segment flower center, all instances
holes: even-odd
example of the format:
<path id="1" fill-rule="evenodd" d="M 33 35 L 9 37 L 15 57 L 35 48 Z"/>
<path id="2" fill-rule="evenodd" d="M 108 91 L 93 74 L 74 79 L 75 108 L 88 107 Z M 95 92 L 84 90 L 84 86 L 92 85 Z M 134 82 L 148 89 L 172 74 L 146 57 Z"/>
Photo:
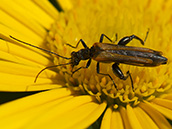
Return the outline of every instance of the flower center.
<path id="1" fill-rule="evenodd" d="M 169 79 L 170 73 L 167 66 L 165 65 L 151 68 L 147 67 L 139 67 L 131 65 L 120 64 L 119 66 L 125 76 L 129 70 L 133 81 L 133 88 L 132 86 L 130 76 L 126 80 L 122 80 L 115 76 L 112 70 L 112 63 L 100 63 L 99 72 L 105 74 L 103 75 L 98 74 L 96 66 L 97 62 L 92 59 L 90 66 L 87 68 L 81 68 L 71 76 L 72 72 L 76 70 L 81 67 L 86 67 L 88 60 L 80 61 L 79 64 L 72 68 L 70 65 L 62 66 L 57 67 L 60 75 L 64 77 L 66 81 L 66 85 L 72 90 L 80 94 L 88 94 L 96 97 L 98 101 L 106 101 L 110 104 L 114 104 L 114 108 L 117 108 L 119 104 L 124 105 L 129 103 L 135 105 L 136 105 L 141 101 L 146 99 L 149 100 L 168 91 L 171 87 L 169 84 Z M 100 6 L 95 6 L 93 2 L 93 6 L 84 6 L 84 8 L 78 6 L 73 11 L 62 13 L 59 16 L 56 23 L 53 24 L 51 29 L 47 37 L 51 50 L 57 53 L 62 56 L 71 57 L 72 51 L 77 52 L 85 47 L 80 43 L 76 49 L 69 46 L 76 46 L 77 42 L 81 39 L 85 42 L 88 47 L 91 48 L 95 42 L 99 42 L 101 33 L 105 34 L 114 41 L 116 37 L 116 33 L 118 33 L 118 37 L 117 41 L 125 36 L 129 36 L 133 34 L 133 33 L 140 37 L 144 40 L 147 29 L 144 24 L 141 13 L 140 15 L 137 8 L 127 10 L 127 8 L 119 8 L 118 4 L 126 4 L 125 3 L 118 3 L 114 4 L 110 3 L 107 6 L 102 3 L 101 9 Z M 161 46 L 157 40 L 159 35 L 159 33 L 152 37 L 150 33 L 146 42 L 150 42 L 146 46 L 147 48 L 154 47 L 151 43 L 157 43 L 157 45 Z M 61 64 L 65 64 L 71 61 L 58 57 L 54 57 L 54 65 Z M 143 47 L 141 44 L 134 40 L 136 46 Z M 111 43 L 106 38 L 102 43 Z M 104 75 L 109 73 L 110 77 Z M 135 5 L 130 7 L 136 7 Z M 107 10 L 106 11 L 101 11 L 101 10 Z M 132 10 L 134 12 L 129 12 Z M 113 83 L 114 80 L 115 86 Z"/>
<path id="2" fill-rule="evenodd" d="M 86 66 L 88 60 L 84 61 L 80 61 L 79 65 L 73 66 L 73 69 L 71 65 L 64 65 L 57 67 L 60 75 L 64 77 L 66 81 L 66 85 L 72 90 L 80 94 L 87 94 L 92 95 L 96 97 L 98 101 L 102 101 L 106 100 L 110 104 L 114 104 L 114 107 L 117 108 L 119 104 L 124 104 L 131 103 L 134 105 L 136 105 L 145 98 L 148 99 L 154 98 L 156 95 L 161 93 L 168 89 L 166 81 L 159 78 L 163 78 L 169 74 L 164 72 L 166 71 L 162 71 L 160 67 L 155 69 L 151 68 L 147 68 L 127 65 L 123 64 L 119 65 L 124 74 L 129 70 L 133 79 L 133 89 L 129 76 L 126 80 L 122 80 L 115 76 L 111 68 L 112 64 L 106 63 L 100 63 L 100 73 L 108 74 L 112 77 L 113 81 L 107 76 L 98 74 L 96 70 L 96 64 L 97 62 L 93 60 L 88 68 L 81 68 Z M 70 42 L 64 40 L 62 36 L 58 34 L 55 28 L 61 26 L 57 23 L 53 25 L 52 29 L 47 37 L 49 44 L 51 49 L 57 53 L 62 56 L 68 57 L 70 58 L 72 51 L 76 52 L 80 50 L 83 46 L 76 48 L 71 48 L 70 45 L 75 46 L 76 42 L 69 45 L 66 45 Z M 60 57 L 54 57 L 54 65 L 61 64 L 65 64 L 70 62 L 72 60 L 67 60 Z M 71 71 L 74 71 L 77 70 L 73 75 Z M 112 83 L 115 82 L 116 86 Z M 150 73 L 153 73 L 151 77 Z M 77 69 L 81 67 L 78 71 Z"/>

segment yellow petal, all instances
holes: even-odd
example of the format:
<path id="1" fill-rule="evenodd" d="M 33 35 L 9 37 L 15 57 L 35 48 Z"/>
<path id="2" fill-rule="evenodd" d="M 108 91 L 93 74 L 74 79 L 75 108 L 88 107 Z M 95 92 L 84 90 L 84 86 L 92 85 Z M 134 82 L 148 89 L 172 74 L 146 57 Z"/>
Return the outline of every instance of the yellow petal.
<path id="1" fill-rule="evenodd" d="M 3 118 L 0 122 L 0 128 L 7 129 L 11 128 L 15 129 L 16 127 L 16 129 L 21 128 L 26 128 L 26 127 L 28 123 L 28 122 L 32 121 L 35 117 L 39 117 L 46 112 L 52 108 L 56 106 L 60 103 L 68 100 L 72 98 L 74 96 L 68 96 L 55 100 L 50 101 L 47 103 L 42 103 L 41 105 L 30 108 L 21 112 L 15 113 L 16 114 L 11 114 L 11 115 L 7 117 L 3 117 Z M 10 124 L 7 123 L 11 122 L 10 123 Z"/>
<path id="2" fill-rule="evenodd" d="M 0 70 L 1 72 L 6 73 L 18 75 L 30 76 L 35 77 L 37 72 L 41 70 L 41 68 L 39 68 L 35 67 L 22 64 L 18 63 L 11 62 L 5 61 L 0 60 L 0 67 L 1 65 Z"/>
<path id="3" fill-rule="evenodd" d="M 22 57 L 18 57 L 5 52 L 0 51 L 1 58 L 0 65 L 1 65 L 0 70 L 0 77 L 1 75 L 0 83 L 1 81 L 0 87 L 1 91 L 26 91 L 27 87 L 29 87 L 29 85 L 33 84 L 36 76 L 41 69 L 45 68 L 46 63 L 48 60 L 42 56 L 41 56 L 38 54 L 37 54 L 34 56 L 38 55 L 38 59 L 40 57 L 43 57 L 45 59 L 45 63 L 43 63 L 44 61 L 42 60 L 41 62 L 37 63 L 29 60 L 29 59 Z M 37 83 L 50 83 L 55 82 L 58 84 L 64 84 L 64 79 L 55 72 L 49 69 L 48 69 L 43 72 L 40 75 L 37 80 Z M 38 64 L 42 62 L 42 66 L 41 64 Z M 31 58 L 33 57 L 28 57 Z M 10 77 L 10 82 L 9 80 Z M 1 49 L 1 45 L 0 47 Z M 19 52 L 18 54 L 20 54 Z"/>
<path id="4" fill-rule="evenodd" d="M 130 129 L 132 128 L 130 123 L 129 120 L 128 116 L 127 115 L 126 109 L 122 106 L 121 107 L 120 105 L 119 110 L 121 114 L 121 118 L 122 116 L 123 122 L 125 127 L 123 128 Z"/>
<path id="5" fill-rule="evenodd" d="M 38 118 L 33 120 L 29 125 L 26 126 L 29 128 L 53 128 L 58 127 L 62 129 L 64 127 L 70 127 L 76 124 L 77 122 L 77 126 L 79 124 L 78 121 L 81 122 L 82 122 L 81 120 L 85 118 L 93 111 L 98 107 L 99 107 L 99 104 L 92 102 L 93 100 L 94 99 L 90 96 L 77 96 L 79 97 L 74 97 L 74 98 L 60 104 L 59 104 L 53 108 L 51 110 L 47 111 Z M 68 121 L 67 123 L 65 122 Z"/>
<path id="6" fill-rule="evenodd" d="M 113 111 L 112 113 L 111 126 L 112 129 L 117 129 L 115 128 L 120 129 L 124 129 L 124 126 L 122 118 L 119 111 Z"/>
<path id="7" fill-rule="evenodd" d="M 0 51 L 1 63 L 3 63 L 4 62 L 5 64 L 5 61 L 9 63 L 15 63 L 23 65 L 32 66 L 30 67 L 35 67 L 36 66 L 38 68 L 44 68 L 45 66 L 47 62 L 45 62 L 45 64 L 39 64 L 38 62 L 34 62 L 24 58 L 17 56 L 14 55 L 3 51 Z M 3 43 L 1 41 L 0 39 L 0 43 Z"/>
<path id="8" fill-rule="evenodd" d="M 169 94 L 164 97 L 166 99 L 172 100 L 172 94 Z"/>
<path id="9" fill-rule="evenodd" d="M 104 102 L 100 104 L 99 104 L 95 110 L 93 111 L 83 119 L 81 117 L 81 122 L 79 119 L 78 123 L 77 123 L 70 128 L 72 128 L 79 129 L 84 128 L 89 126 L 99 118 L 104 111 L 107 105 L 107 104 L 108 103 Z M 89 109 L 86 109 L 86 111 L 87 113 Z"/>
<path id="10" fill-rule="evenodd" d="M 22 110 L 18 112 L 14 112 L 7 116 L 1 117 L 4 119 L 0 121 L 0 128 L 6 129 L 11 128 L 34 128 L 38 128 L 36 127 L 30 127 L 33 126 L 35 124 L 39 126 L 39 127 L 45 124 L 47 121 L 52 123 L 53 121 L 56 125 L 57 121 L 55 120 L 54 122 L 54 118 L 59 118 L 59 117 L 57 116 L 62 115 L 71 110 L 74 110 L 82 105 L 84 105 L 93 100 L 92 97 L 88 96 L 75 97 L 70 95 L 64 96 L 62 98 L 61 94 L 60 96 L 56 95 L 59 97 L 53 96 L 50 97 L 52 98 L 47 101 L 43 102 L 43 100 L 40 104 L 39 100 L 37 100 L 39 104 L 37 105 L 32 106 L 26 109 L 27 110 Z M 40 117 L 42 121 L 43 116 L 46 120 L 44 123 L 40 123 Z M 46 92 L 43 92 L 41 96 L 43 97 L 44 93 L 46 94 Z M 20 105 L 17 106 L 20 108 Z M 41 127 L 44 128 L 48 128 L 46 127 Z M 10 124 L 6 124 L 9 123 L 10 121 Z M 58 127 L 57 125 L 54 126 Z M 50 91 L 53 92 L 53 90 Z M 61 92 L 63 92 L 62 89 Z M 56 93 L 58 93 L 57 90 Z M 49 120 L 53 119 L 52 120 L 52 121 Z M 44 117 L 45 115 L 46 117 Z M 32 123 L 33 121 L 33 125 Z M 40 94 L 39 95 L 40 97 Z M 70 105 L 72 106 L 69 106 Z"/>
<path id="11" fill-rule="evenodd" d="M 22 32 L 19 32 L 12 29 L 14 28 L 10 28 L 4 25 L 0 24 L 1 34 L 0 32 L 0 37 L 5 40 L 8 41 L 13 42 L 11 43 L 16 43 L 16 39 L 15 41 L 10 38 L 10 36 L 12 36 L 18 39 L 32 44 L 37 46 L 41 46 L 43 43 L 43 39 L 42 37 L 35 39 L 29 37 L 33 35 L 30 35 L 30 36 L 22 34 Z M 20 45 L 23 43 L 19 42 L 18 45 L 20 44 Z M 27 47 L 29 47 L 28 45 Z"/>
<path id="12" fill-rule="evenodd" d="M 142 129 L 142 127 L 137 117 L 136 116 L 135 112 L 134 112 L 132 107 L 129 105 L 127 105 L 127 115 L 132 128 L 133 129 Z"/>
<path id="13" fill-rule="evenodd" d="M 0 15 L 3 20 L 4 21 L 0 21 L 3 22 L 3 25 L 0 26 L 1 30 L 1 33 L 4 34 L 5 34 L 5 31 L 7 34 L 7 29 L 8 31 L 10 27 L 11 31 L 19 33 L 24 36 L 29 37 L 31 41 L 40 42 L 42 42 L 42 38 L 33 31 L 24 25 L 20 22 L 15 19 L 11 16 L 4 12 L 5 11 L 0 10 Z M 10 33 L 10 35 L 13 35 L 13 33 Z M 2 29 L 3 28 L 5 29 Z"/>
<path id="14" fill-rule="evenodd" d="M 0 8 L 1 9 L 5 12 L 12 16 L 17 20 L 26 26 L 37 34 L 43 38 L 46 34 L 47 33 L 45 29 L 38 23 L 33 19 L 30 19 L 30 15 L 25 15 L 28 14 L 26 10 L 20 6 L 15 3 L 15 1 L 1 1 Z"/>
<path id="15" fill-rule="evenodd" d="M 36 49 L 31 49 L 29 50 L 28 48 L 22 47 L 18 45 L 8 42 L 4 41 L 5 40 L 0 40 L 1 46 L 0 44 L 0 49 L 1 51 L 9 53 L 13 55 L 13 56 L 17 56 L 28 60 L 33 62 L 37 62 L 35 63 L 41 64 L 45 66 L 45 65 L 50 63 L 50 60 L 46 58 L 50 55 L 47 55 L 47 53 L 45 53 L 41 51 L 42 52 L 38 51 L 37 52 L 33 51 Z M 3 56 L 2 57 L 3 59 Z"/>
<path id="16" fill-rule="evenodd" d="M 56 19 L 59 14 L 57 10 L 51 3 L 46 0 L 41 0 L 43 1 L 37 0 L 32 0 L 43 9 L 44 9 L 45 13 L 46 12 L 55 19 Z"/>
<path id="17" fill-rule="evenodd" d="M 16 52 L 13 53 L 13 51 L 15 51 L 15 50 L 11 51 L 10 48 L 8 47 L 9 45 L 8 42 L 6 44 L 4 44 L 5 42 L 3 40 L 0 40 L 0 42 L 2 46 L 0 46 L 0 57 L 1 57 L 1 62 L 3 62 L 4 61 L 5 64 L 5 60 L 6 62 L 17 63 L 17 64 L 21 64 L 22 65 L 32 66 L 32 67 L 35 67 L 36 66 L 38 68 L 40 67 L 40 68 L 44 68 L 46 64 L 46 63 L 49 63 L 50 65 L 53 64 L 50 62 L 50 60 L 48 60 L 45 57 L 42 56 L 42 57 L 40 55 L 38 55 L 38 58 L 39 58 L 39 56 L 43 59 L 42 61 L 35 61 L 35 62 L 33 60 L 30 60 L 28 58 L 25 58 L 24 53 L 23 56 L 19 56 L 22 55 L 22 53 L 19 54 L 19 52 L 17 52 L 18 53 L 18 55 L 15 55 Z M 19 51 L 19 50 L 21 47 L 18 47 L 19 49 L 16 50 L 16 51 Z M 34 54 L 35 56 L 37 55 L 36 53 Z M 32 56 L 28 57 L 31 58 Z M 26 51 L 29 51 L 26 49 Z M 10 52 L 12 52 L 11 54 Z M 23 51 L 24 52 L 25 50 Z M 44 62 L 44 61 L 46 61 Z M 16 47 L 17 48 L 17 47 Z M 12 48 L 13 49 L 13 48 Z M 21 49 L 22 50 L 22 49 Z M 31 51 L 32 52 L 32 51 Z M 27 54 L 26 54 L 27 55 Z M 44 58 L 44 59 L 43 58 Z M 41 63 L 42 62 L 42 63 Z"/>
<path id="18" fill-rule="evenodd" d="M 39 106 L 40 105 L 51 101 L 59 98 L 63 98 L 63 97 L 71 95 L 71 91 L 69 89 L 65 88 L 61 88 L 59 89 L 55 89 L 48 91 L 42 92 L 26 97 L 20 99 L 4 104 L 0 106 L 0 119 L 2 119 L 11 115 L 14 114 L 21 113 L 19 112 L 25 111 L 33 107 Z"/>
<path id="19" fill-rule="evenodd" d="M 111 129 L 111 125 L 112 113 L 112 108 L 110 107 L 108 107 L 107 110 L 106 110 L 102 120 L 101 127 L 101 129 Z"/>
<path id="20" fill-rule="evenodd" d="M 26 14 L 29 18 L 34 20 L 44 28 L 49 29 L 51 25 L 54 21 L 55 20 L 51 18 L 53 17 L 50 17 L 46 12 L 45 13 L 43 9 L 38 6 L 34 2 L 29 0 L 25 0 L 25 2 L 21 2 L 20 0 L 15 0 L 15 3 L 19 6 L 24 10 L 25 10 L 25 16 Z"/>
<path id="21" fill-rule="evenodd" d="M 40 87 L 41 88 L 37 88 L 42 90 L 49 89 L 51 86 L 44 89 L 41 86 L 43 84 L 51 85 L 53 83 L 57 83 L 55 84 L 61 83 L 59 84 L 64 84 L 63 79 L 65 78 L 60 78 L 60 76 L 58 80 L 58 78 L 55 78 L 59 76 L 54 76 L 54 78 L 40 77 L 38 78 L 36 83 L 34 83 L 35 77 L 32 77 L 20 75 L 11 74 L 3 73 L 1 72 L 0 74 L 1 78 L 0 82 L 1 82 L 0 86 L 0 90 L 3 91 L 32 91 L 32 89 L 38 89 L 34 86 L 40 85 Z M 9 80 L 10 77 L 10 82 Z"/>
<path id="22" fill-rule="evenodd" d="M 139 121 L 143 129 L 150 129 L 148 128 L 153 129 L 160 129 L 158 127 L 154 122 L 141 108 L 137 107 L 135 108 L 133 108 L 137 118 L 138 118 Z"/>
<path id="23" fill-rule="evenodd" d="M 156 104 L 167 108 L 172 110 L 172 100 L 164 99 L 160 98 L 156 98 L 151 101 L 152 102 Z"/>
<path id="24" fill-rule="evenodd" d="M 159 105 L 152 103 L 146 102 L 146 101 L 144 102 L 148 104 L 157 110 L 161 113 L 168 118 L 172 120 L 172 116 L 171 113 L 172 115 L 172 110 L 169 109 Z"/>
<path id="25" fill-rule="evenodd" d="M 162 114 L 151 106 L 149 104 L 145 103 L 144 104 L 143 102 L 138 105 L 141 107 L 148 115 L 149 113 L 149 117 L 150 116 L 153 121 L 154 119 L 154 121 L 159 128 L 162 129 L 170 129 L 171 127 L 171 126 Z"/>

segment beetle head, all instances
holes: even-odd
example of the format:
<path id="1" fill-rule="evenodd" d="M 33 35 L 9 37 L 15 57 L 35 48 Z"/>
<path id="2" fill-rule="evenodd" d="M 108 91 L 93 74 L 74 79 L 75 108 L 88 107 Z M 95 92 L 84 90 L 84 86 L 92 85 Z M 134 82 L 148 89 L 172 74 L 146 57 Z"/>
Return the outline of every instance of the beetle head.
<path id="1" fill-rule="evenodd" d="M 77 52 L 72 52 L 71 55 L 71 63 L 72 67 L 73 67 L 79 64 L 80 60 L 78 57 Z"/>

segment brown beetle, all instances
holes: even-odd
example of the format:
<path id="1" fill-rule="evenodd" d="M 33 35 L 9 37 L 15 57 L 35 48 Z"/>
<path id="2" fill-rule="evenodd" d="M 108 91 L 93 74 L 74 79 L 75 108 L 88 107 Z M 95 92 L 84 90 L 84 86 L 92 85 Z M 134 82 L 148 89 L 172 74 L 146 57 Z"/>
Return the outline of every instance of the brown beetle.
<path id="1" fill-rule="evenodd" d="M 111 43 L 111 44 L 107 43 L 103 43 L 103 38 L 105 37 L 111 42 L 113 41 L 112 40 L 104 34 L 101 35 L 100 40 L 99 42 L 92 44 L 94 45 L 90 48 L 88 47 L 85 42 L 81 39 L 79 41 L 75 46 L 68 44 L 67 45 L 73 48 L 77 48 L 80 42 L 83 45 L 84 49 L 80 49 L 78 52 L 73 51 L 70 58 L 62 56 L 56 53 L 52 52 L 22 41 L 10 36 L 13 39 L 25 44 L 36 48 L 55 55 L 65 59 L 70 60 L 70 62 L 65 64 L 62 64 L 51 66 L 46 67 L 39 72 L 36 77 L 35 82 L 40 74 L 40 73 L 46 69 L 59 66 L 67 65 L 71 65 L 73 69 L 73 67 L 78 65 L 81 60 L 88 60 L 88 61 L 85 67 L 84 66 L 80 67 L 74 71 L 72 69 L 72 75 L 77 71 L 81 69 L 82 68 L 87 68 L 90 66 L 91 62 L 92 59 L 96 61 L 97 61 L 97 68 L 96 66 L 97 73 L 102 75 L 107 76 L 111 79 L 116 89 L 117 87 L 112 77 L 107 73 L 101 73 L 99 69 L 99 63 L 113 63 L 112 68 L 114 74 L 118 77 L 123 80 L 125 80 L 129 77 L 130 77 L 132 88 L 134 91 L 133 81 L 131 75 L 129 71 L 128 70 L 125 77 L 123 73 L 121 70 L 118 65 L 121 63 L 125 64 L 141 66 L 156 66 L 167 63 L 167 58 L 166 58 L 162 56 L 162 52 L 146 48 L 129 46 L 124 46 L 127 44 L 132 40 L 135 39 L 139 40 L 143 46 L 148 34 L 148 31 L 147 33 L 144 41 L 137 36 L 135 35 L 127 36 L 123 38 L 119 41 L 117 45 Z"/>

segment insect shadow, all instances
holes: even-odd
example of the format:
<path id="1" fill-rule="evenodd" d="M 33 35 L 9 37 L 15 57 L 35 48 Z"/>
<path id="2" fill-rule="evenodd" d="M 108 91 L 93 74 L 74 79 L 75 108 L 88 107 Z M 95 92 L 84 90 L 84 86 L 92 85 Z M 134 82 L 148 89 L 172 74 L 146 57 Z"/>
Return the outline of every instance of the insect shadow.
<path id="1" fill-rule="evenodd" d="M 97 73 L 101 75 L 108 76 L 111 80 L 116 89 L 117 89 L 115 82 L 112 77 L 108 73 L 104 73 L 100 72 L 100 63 L 113 63 L 112 66 L 112 70 L 115 75 L 119 78 L 123 80 L 125 80 L 129 77 L 131 81 L 131 85 L 134 92 L 133 78 L 128 70 L 125 76 L 119 66 L 120 63 L 131 65 L 141 66 L 146 67 L 152 67 L 164 64 L 168 63 L 167 62 L 167 58 L 163 56 L 162 57 L 162 52 L 154 50 L 147 48 L 138 47 L 130 46 L 126 46 L 128 43 L 134 39 L 138 40 L 143 46 L 147 38 L 149 31 L 148 29 L 144 41 L 142 39 L 135 35 L 127 36 L 120 39 L 118 43 L 114 44 L 110 38 L 104 34 L 101 34 L 99 42 L 94 43 L 92 47 L 90 49 L 82 39 L 81 38 L 75 46 L 68 44 L 67 45 L 73 48 L 77 48 L 80 43 L 81 43 L 84 48 L 79 50 L 80 51 L 74 51 L 71 53 L 71 57 L 68 57 L 62 56 L 54 52 L 38 47 L 26 42 L 20 40 L 10 35 L 11 38 L 22 43 L 41 50 L 65 59 L 70 60 L 68 63 L 55 65 L 46 67 L 39 72 L 36 77 L 34 82 L 36 82 L 40 74 L 45 70 L 51 68 L 60 66 L 71 65 L 72 67 L 72 74 L 71 76 L 76 72 L 80 70 L 80 69 L 87 68 L 90 66 L 92 59 L 96 61 L 97 61 L 96 69 Z M 78 65 L 81 60 L 88 60 L 86 64 L 86 66 L 82 66 L 78 68 L 75 70 L 73 70 L 73 67 Z M 103 43 L 104 38 L 108 39 L 111 43 Z M 116 36 L 116 41 L 117 39 L 117 34 Z"/>

